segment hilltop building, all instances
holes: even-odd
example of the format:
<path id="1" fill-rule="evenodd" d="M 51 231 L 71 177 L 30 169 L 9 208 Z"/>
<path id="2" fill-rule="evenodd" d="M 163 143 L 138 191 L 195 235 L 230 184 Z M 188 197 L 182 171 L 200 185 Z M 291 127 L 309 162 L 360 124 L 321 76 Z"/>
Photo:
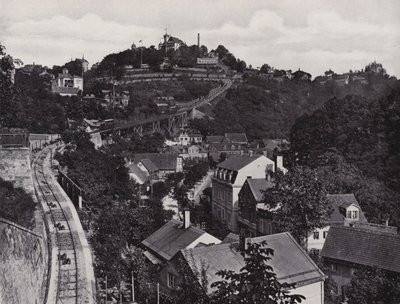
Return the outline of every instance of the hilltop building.
<path id="1" fill-rule="evenodd" d="M 70 75 L 67 68 L 64 68 L 62 71 L 52 83 L 52 92 L 58 94 L 62 96 L 77 96 L 80 91 L 83 91 L 83 77 L 79 76 Z"/>
<path id="2" fill-rule="evenodd" d="M 159 44 L 159 49 L 166 49 L 166 52 L 179 50 L 178 49 L 182 46 L 186 46 L 186 45 L 181 39 L 174 37 L 170 35 L 166 32 L 163 37 L 163 42 Z"/>

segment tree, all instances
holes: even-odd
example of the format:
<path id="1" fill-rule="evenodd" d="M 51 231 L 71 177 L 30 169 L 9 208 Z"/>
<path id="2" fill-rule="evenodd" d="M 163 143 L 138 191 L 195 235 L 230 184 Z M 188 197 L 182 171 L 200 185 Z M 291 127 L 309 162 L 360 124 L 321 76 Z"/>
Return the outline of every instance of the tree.
<path id="1" fill-rule="evenodd" d="M 268 73 L 272 71 L 273 71 L 273 69 L 270 65 L 266 64 L 263 64 L 260 69 L 260 72 L 263 73 L 267 74 Z"/>
<path id="2" fill-rule="evenodd" d="M 300 295 L 289 294 L 289 289 L 294 286 L 286 283 L 282 283 L 277 280 L 277 276 L 274 272 L 272 267 L 268 263 L 271 259 L 274 253 L 273 249 L 267 247 L 266 241 L 259 243 L 254 243 L 248 244 L 248 248 L 243 252 L 245 265 L 238 274 L 230 270 L 221 270 L 216 273 L 223 280 L 212 283 L 211 286 L 217 288 L 217 290 L 211 299 L 211 303 L 220 304 L 252 303 L 254 304 L 263 303 L 290 304 L 299 303 L 305 298 Z"/>
<path id="3" fill-rule="evenodd" d="M 327 194 L 323 182 L 319 177 L 316 171 L 307 167 L 294 167 L 285 176 L 280 170 L 274 175 L 275 181 L 274 187 L 267 189 L 264 194 L 263 203 L 272 209 L 277 208 L 272 212 L 274 230 L 275 228 L 280 232 L 289 231 L 301 245 L 310 233 L 317 228 L 321 228 L 325 226 L 328 220 L 332 208 L 326 196 Z"/>
<path id="4" fill-rule="evenodd" d="M 349 304 L 395 304 L 399 303 L 400 295 L 400 274 L 379 269 L 364 267 L 355 271 L 355 273 L 346 292 Z"/>

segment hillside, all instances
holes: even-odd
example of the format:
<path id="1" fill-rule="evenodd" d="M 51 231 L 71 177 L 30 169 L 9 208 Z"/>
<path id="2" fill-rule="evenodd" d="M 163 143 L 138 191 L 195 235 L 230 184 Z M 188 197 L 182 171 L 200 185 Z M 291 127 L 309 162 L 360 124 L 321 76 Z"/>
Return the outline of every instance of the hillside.
<path id="1" fill-rule="evenodd" d="M 348 95 L 358 95 L 370 100 L 378 99 L 387 95 L 399 83 L 396 79 L 385 76 L 371 75 L 368 85 L 357 82 L 351 82 L 343 87 L 333 81 L 322 84 L 316 81 L 285 79 L 279 81 L 272 79 L 266 79 L 260 75 L 245 75 L 244 82 L 229 90 L 225 98 L 218 103 L 213 110 L 213 119 L 210 132 L 216 134 L 227 132 L 245 132 L 250 139 L 269 138 L 288 138 L 291 129 L 297 118 L 304 114 L 311 113 L 332 98 L 343 98 Z"/>

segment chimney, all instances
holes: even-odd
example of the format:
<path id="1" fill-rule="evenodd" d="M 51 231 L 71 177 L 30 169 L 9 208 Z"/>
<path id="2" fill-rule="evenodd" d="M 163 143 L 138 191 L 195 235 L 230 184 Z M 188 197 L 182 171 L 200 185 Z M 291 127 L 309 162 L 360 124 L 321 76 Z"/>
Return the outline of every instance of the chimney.
<path id="1" fill-rule="evenodd" d="M 190 211 L 186 209 L 183 212 L 183 229 L 186 229 L 190 227 Z"/>
<path id="2" fill-rule="evenodd" d="M 276 158 L 276 169 L 279 169 L 283 168 L 283 156 L 278 155 Z"/>
<path id="3" fill-rule="evenodd" d="M 253 151 L 251 150 L 249 150 L 249 156 L 252 157 L 253 155 Z"/>
<path id="4" fill-rule="evenodd" d="M 242 149 L 240 152 L 241 157 L 242 156 L 244 155 L 244 151 Z"/>
<path id="5" fill-rule="evenodd" d="M 200 49 L 200 33 L 198 33 L 197 36 L 197 41 L 198 49 Z"/>
<path id="6" fill-rule="evenodd" d="M 244 251 L 248 248 L 248 244 L 252 243 L 251 242 L 251 238 L 247 237 L 247 235 L 245 235 L 241 234 L 240 236 L 239 234 L 239 247 L 240 251 Z"/>

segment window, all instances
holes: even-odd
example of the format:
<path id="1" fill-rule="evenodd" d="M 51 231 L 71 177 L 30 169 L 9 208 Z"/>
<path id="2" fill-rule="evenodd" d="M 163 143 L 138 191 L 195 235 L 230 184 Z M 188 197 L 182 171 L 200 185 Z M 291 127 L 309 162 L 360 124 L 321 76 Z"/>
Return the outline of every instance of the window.
<path id="1" fill-rule="evenodd" d="M 356 210 L 352 211 L 352 219 L 358 219 L 358 212 L 359 211 Z"/>
<path id="2" fill-rule="evenodd" d="M 350 219 L 352 218 L 352 213 L 349 209 L 349 211 L 347 211 L 347 218 Z"/>
<path id="3" fill-rule="evenodd" d="M 175 275 L 169 272 L 168 271 L 167 283 L 169 287 L 174 287 L 176 286 Z"/>
<path id="4" fill-rule="evenodd" d="M 338 270 L 338 268 L 336 264 L 331 264 L 331 270 L 336 271 Z"/>
<path id="5" fill-rule="evenodd" d="M 318 240 L 319 238 L 319 231 L 315 231 L 313 234 L 313 238 L 314 240 Z"/>
<path id="6" fill-rule="evenodd" d="M 326 239 L 328 232 L 329 231 L 324 231 L 323 234 L 323 238 Z"/>
<path id="7" fill-rule="evenodd" d="M 227 220 L 230 221 L 231 217 L 231 213 L 229 210 L 227 213 Z"/>
<path id="8" fill-rule="evenodd" d="M 221 215 L 222 219 L 225 219 L 225 209 L 222 209 Z"/>

